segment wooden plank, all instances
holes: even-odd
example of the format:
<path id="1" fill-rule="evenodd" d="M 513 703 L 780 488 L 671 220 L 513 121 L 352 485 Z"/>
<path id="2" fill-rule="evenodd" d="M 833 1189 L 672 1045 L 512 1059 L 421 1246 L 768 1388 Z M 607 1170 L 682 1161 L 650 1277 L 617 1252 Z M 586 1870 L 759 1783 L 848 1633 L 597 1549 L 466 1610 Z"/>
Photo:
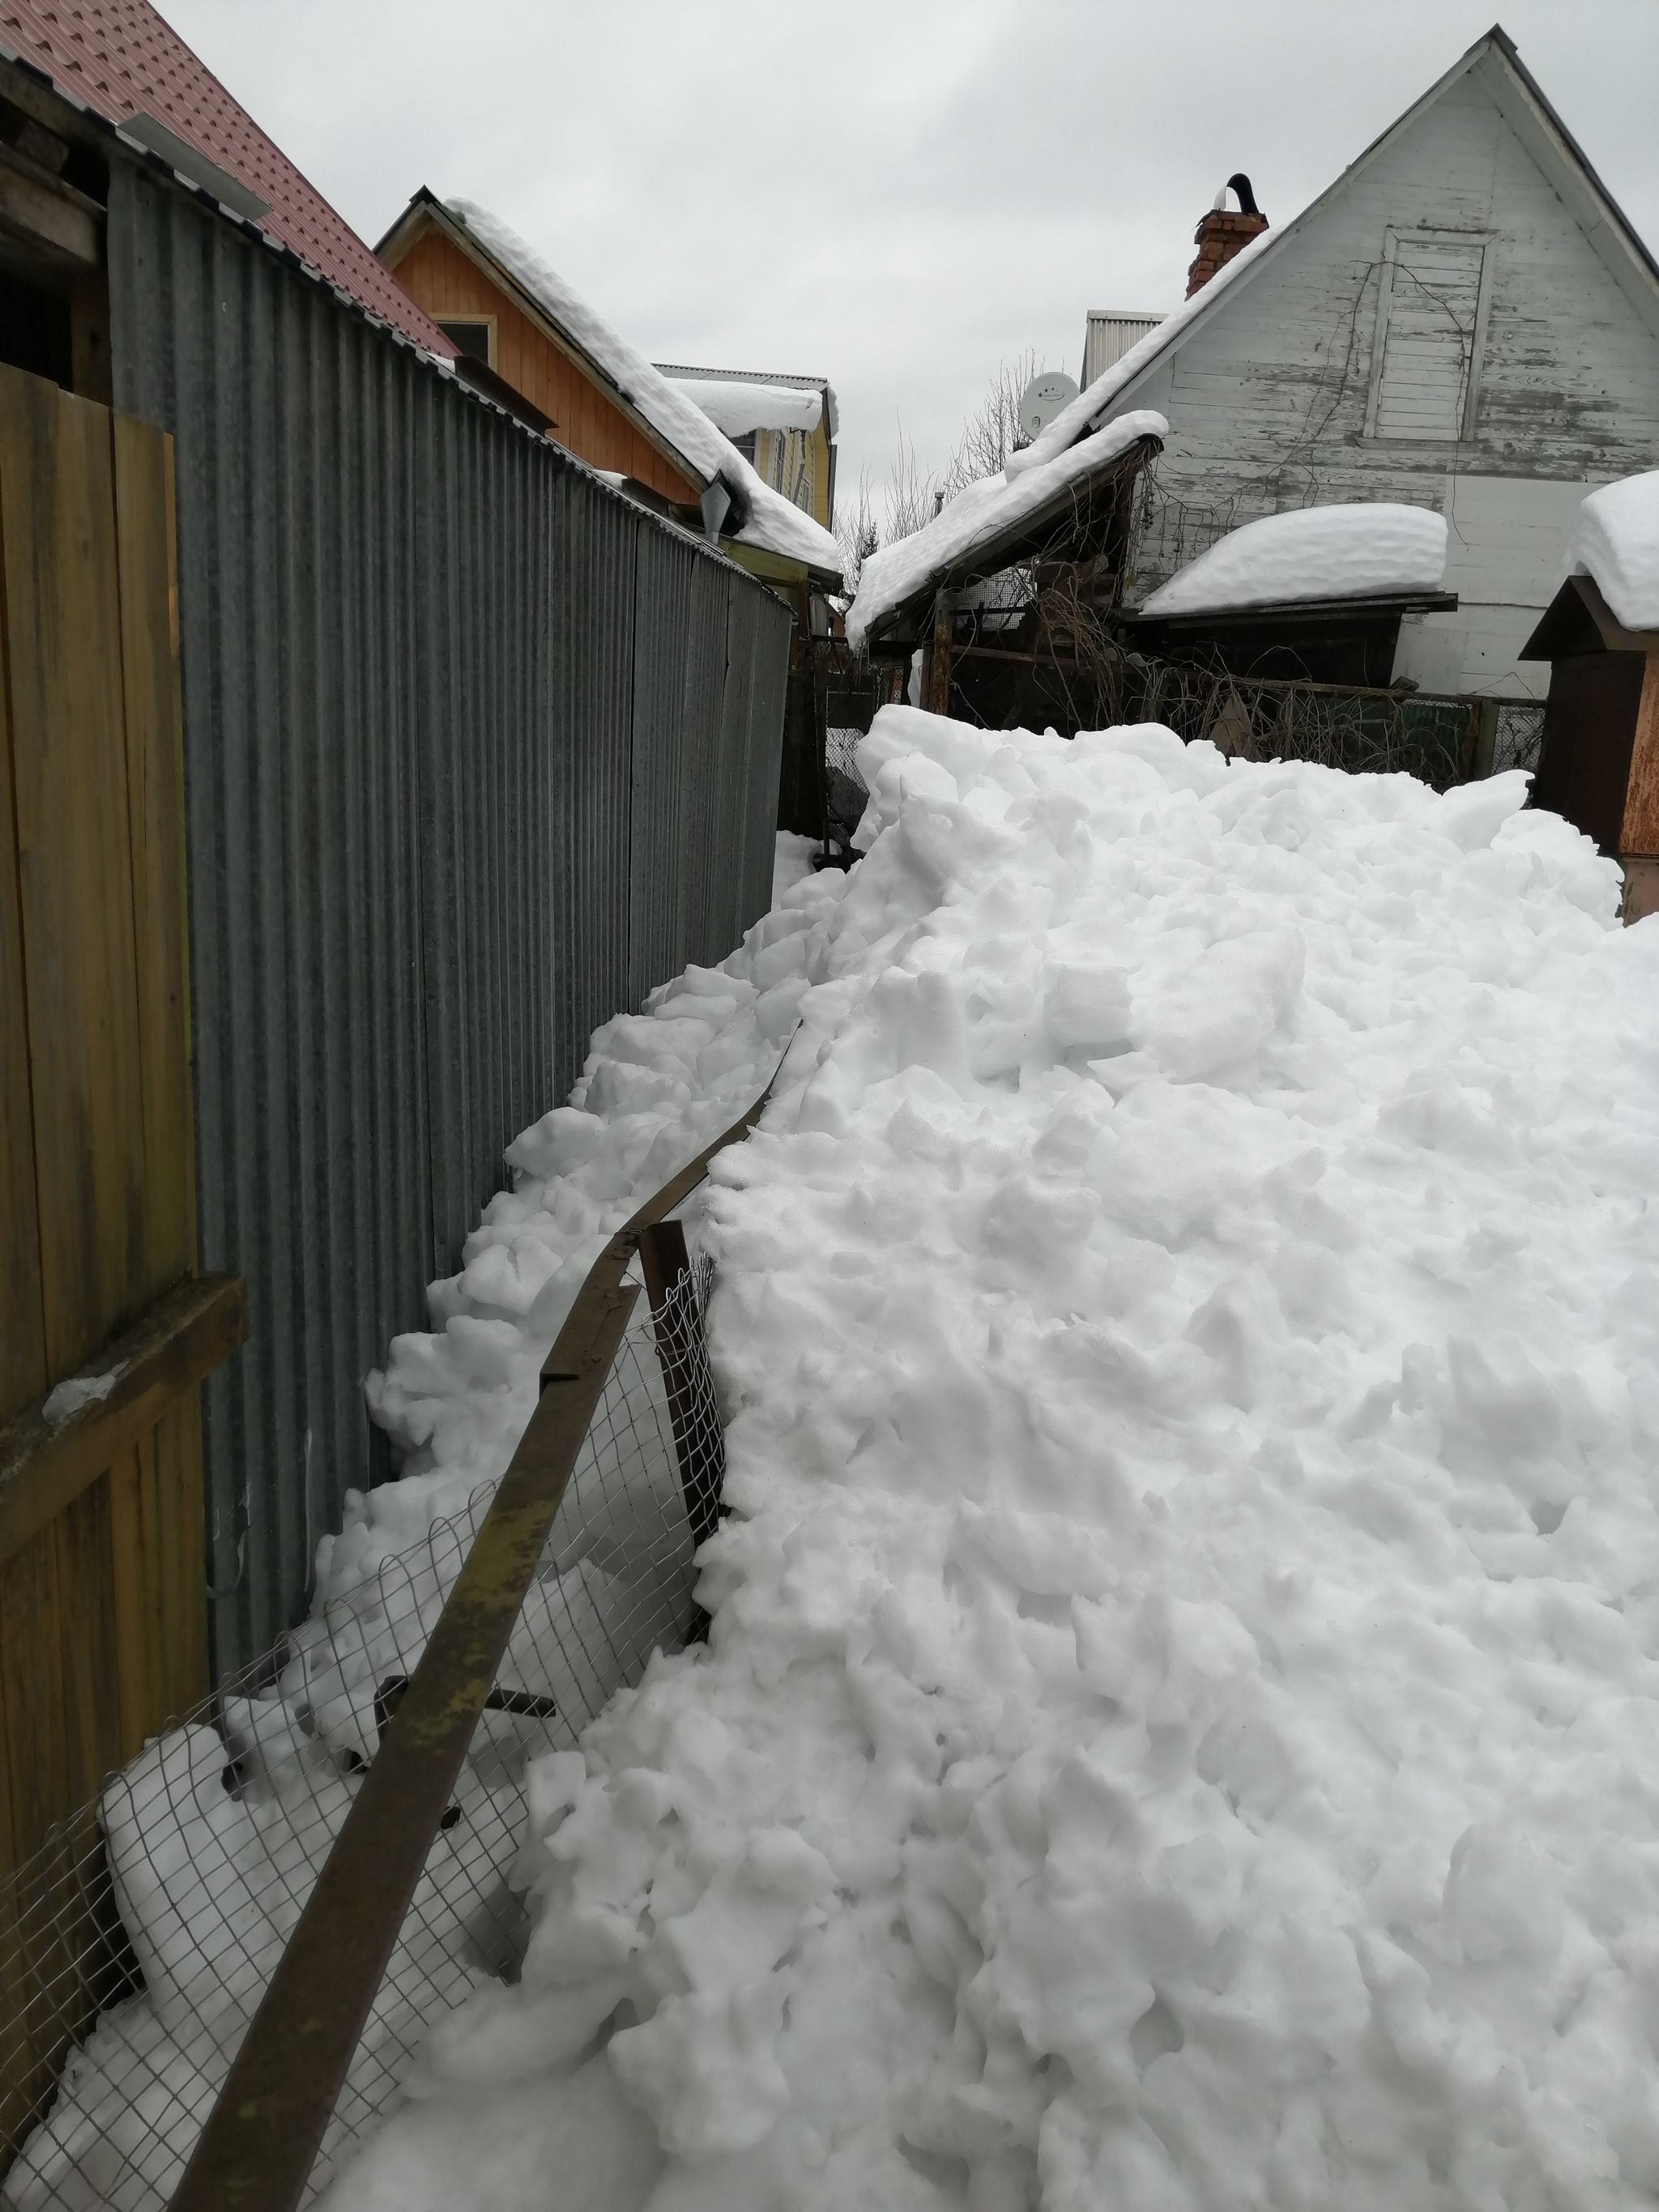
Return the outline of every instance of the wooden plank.
<path id="1" fill-rule="evenodd" d="M 143 1145 L 111 446 L 107 411 L 19 371 L 0 368 L 0 488 L 17 847 L 29 1034 L 47 1379 L 76 1365 L 144 1303 Z"/>
<path id="2" fill-rule="evenodd" d="M 122 668 L 126 740 L 128 825 L 132 881 L 143 1159 L 143 1295 L 152 1297 L 195 1266 L 193 1150 L 187 1000 L 187 939 L 181 710 L 174 621 L 171 441 L 149 424 L 118 414 L 112 418 Z"/>
<path id="3" fill-rule="evenodd" d="M 46 1389 L 47 1380 L 27 1038 L 28 1030 L 13 790 L 9 658 L 0 636 L 0 1037 L 6 1041 L 0 1053 L 0 1421 Z M 3 577 L 3 503 L 0 501 L 0 577 Z"/>
<path id="4" fill-rule="evenodd" d="M 21 1864 L 40 1845 L 51 1822 L 73 1809 L 65 1755 L 66 1736 L 56 1547 L 48 1530 L 0 1563 L 0 1713 L 3 1717 L 3 1755 L 8 1765 L 11 1820 L 9 1859 L 11 1869 Z"/>
<path id="5" fill-rule="evenodd" d="M 138 1445 L 136 1441 L 109 1466 L 106 1480 L 110 1505 L 113 1563 L 112 1616 L 118 1729 L 124 1762 L 142 1747 L 154 1700 L 149 1672 L 149 1642 L 143 1568 L 143 1479 Z"/>
<path id="6" fill-rule="evenodd" d="M 56 1547 L 64 1712 L 64 1753 L 67 1800 L 58 1818 L 93 1799 L 106 1773 L 123 1761 L 124 1751 L 116 1695 L 117 1672 L 113 1622 L 114 1560 L 108 1485 L 100 1481 L 88 1486 L 54 1521 L 50 1532 Z"/>
<path id="7" fill-rule="evenodd" d="M 66 1382 L 71 1383 L 112 1379 L 104 1395 L 48 1417 L 49 1394 L 0 1428 L 0 1560 L 32 1540 L 75 1496 L 161 1420 L 172 1406 L 246 1340 L 246 1287 L 242 1278 L 213 1275 L 187 1279 L 161 1299 L 143 1319 Z"/>
<path id="8" fill-rule="evenodd" d="M 1637 714 L 1630 771 L 1620 841 L 1620 854 L 1659 855 L 1659 653 L 1647 655 Z"/>
<path id="9" fill-rule="evenodd" d="M 179 1715 L 198 1703 L 210 1689 L 200 1396 L 193 1393 L 174 1402 L 151 1434 L 160 1480 L 165 1530 L 165 1576 L 162 1595 L 163 1702 L 166 1716 Z"/>

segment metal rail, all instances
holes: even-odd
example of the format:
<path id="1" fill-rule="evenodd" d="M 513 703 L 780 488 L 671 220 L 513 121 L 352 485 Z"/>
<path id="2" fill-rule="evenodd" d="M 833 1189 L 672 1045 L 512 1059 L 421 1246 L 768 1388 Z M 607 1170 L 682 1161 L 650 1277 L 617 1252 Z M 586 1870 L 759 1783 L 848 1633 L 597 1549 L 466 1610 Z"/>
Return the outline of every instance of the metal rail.
<path id="1" fill-rule="evenodd" d="M 651 1234 L 702 1181 L 714 1156 L 751 1130 L 771 1094 L 771 1082 L 744 1115 L 641 1207 L 595 1260 L 542 1370 L 540 1397 L 413 1675 L 389 1707 L 382 1741 L 258 2010 L 174 2196 L 171 2212 L 292 2212 L 301 2198 L 478 1719 L 493 1693 L 495 1675 L 639 1291 L 622 1278 L 640 1248 L 655 1310 L 684 1262 L 684 1242 Z M 681 1456 L 696 1540 L 714 1527 L 719 1472 Z M 664 1346 L 665 1362 L 684 1359 L 684 1346 Z"/>

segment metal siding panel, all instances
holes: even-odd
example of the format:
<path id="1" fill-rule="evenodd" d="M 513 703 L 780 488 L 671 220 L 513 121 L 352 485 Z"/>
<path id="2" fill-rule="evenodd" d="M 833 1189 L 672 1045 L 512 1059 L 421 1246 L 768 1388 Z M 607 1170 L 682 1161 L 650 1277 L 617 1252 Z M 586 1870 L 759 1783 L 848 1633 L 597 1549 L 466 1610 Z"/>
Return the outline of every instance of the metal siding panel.
<path id="1" fill-rule="evenodd" d="M 708 965 L 718 962 L 742 934 L 743 924 L 739 869 L 744 841 L 747 744 L 753 691 L 754 639 L 757 618 L 757 588 L 733 577 L 728 599 L 726 679 L 716 774 L 714 890 L 707 950 L 699 956 Z"/>
<path id="2" fill-rule="evenodd" d="M 501 418 L 234 227 L 117 157 L 112 163 L 109 252 L 116 403 L 175 436 L 200 1263 L 247 1274 L 250 1343 L 207 1387 L 205 1419 L 217 1663 L 229 1668 L 260 1654 L 305 1609 L 316 1540 L 378 1470 L 360 1385 L 398 1330 L 424 1325 L 426 1280 L 454 1267 L 513 1135 L 569 1089 L 594 1026 L 691 959 L 718 961 L 755 913 L 763 829 L 768 888 L 781 682 L 764 672 L 787 620 L 758 586 Z"/>
<path id="3" fill-rule="evenodd" d="M 668 971 L 676 974 L 690 960 L 705 961 L 714 933 L 720 744 L 725 704 L 728 601 L 736 580 L 731 571 L 700 559 L 693 577 L 683 707 L 681 849 L 677 932 Z"/>
<path id="4" fill-rule="evenodd" d="M 687 783 L 684 702 L 690 655 L 693 578 L 697 557 L 689 546 L 662 533 L 643 532 L 640 543 L 635 596 L 631 814 L 630 1006 L 640 1006 L 649 991 L 684 967 L 679 931 L 682 809 Z"/>
<path id="5" fill-rule="evenodd" d="M 743 925 L 745 928 L 770 908 L 772 893 L 789 654 L 793 627 L 788 611 L 769 593 L 758 611 L 756 641 L 755 679 L 751 699 L 748 780 L 748 846 L 744 871 Z"/>

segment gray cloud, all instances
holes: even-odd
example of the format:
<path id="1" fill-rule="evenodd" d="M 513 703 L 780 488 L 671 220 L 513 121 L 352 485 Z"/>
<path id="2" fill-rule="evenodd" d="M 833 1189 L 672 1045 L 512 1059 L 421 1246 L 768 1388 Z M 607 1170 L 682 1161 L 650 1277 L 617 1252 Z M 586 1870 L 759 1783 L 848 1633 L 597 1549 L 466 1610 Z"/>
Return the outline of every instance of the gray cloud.
<path id="1" fill-rule="evenodd" d="M 1243 167 L 1276 224 L 1292 217 L 1490 25 L 1494 0 L 1400 0 L 1364 8 L 1314 0 L 1168 0 L 1153 7 L 989 0 L 868 0 L 811 7 L 746 0 L 446 6 L 422 0 L 161 0 L 166 15 L 361 233 L 373 241 L 421 183 L 495 207 L 630 338 L 655 357 L 828 374 L 842 400 L 842 483 L 885 472 L 901 418 L 923 465 L 941 463 L 999 362 L 1028 348 L 1076 374 L 1089 307 L 1171 307 L 1182 296 L 1194 225 L 1229 172 Z M 1659 67 L 1656 0 L 1507 0 L 1502 20 L 1567 124 L 1643 235 L 1659 240 L 1659 149 L 1650 116 Z"/>

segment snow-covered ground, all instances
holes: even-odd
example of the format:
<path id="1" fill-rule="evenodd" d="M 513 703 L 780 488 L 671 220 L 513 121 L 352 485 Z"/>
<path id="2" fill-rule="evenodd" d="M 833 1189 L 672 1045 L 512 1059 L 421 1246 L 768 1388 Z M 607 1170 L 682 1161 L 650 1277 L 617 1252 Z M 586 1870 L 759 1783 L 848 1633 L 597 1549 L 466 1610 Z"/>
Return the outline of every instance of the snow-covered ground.
<path id="1" fill-rule="evenodd" d="M 986 733 L 889 708 L 863 748 L 868 855 L 803 936 L 811 985 L 768 1119 L 713 1175 L 714 1355 L 730 1410 L 728 1522 L 703 1555 L 710 1646 L 657 1662 L 570 1750 L 538 1765 L 520 1871 L 537 1917 L 521 1983 L 478 1993 L 430 2033 L 403 2111 L 335 2187 L 331 2212 L 578 2203 L 599 2212 L 873 2207 L 1093 2212 L 1637 2207 L 1659 2189 L 1659 1559 L 1652 1472 L 1659 1435 L 1659 921 L 1618 929 L 1616 871 L 1508 776 L 1441 797 L 1411 781 L 1235 762 L 1149 726 L 1064 741 Z"/>

